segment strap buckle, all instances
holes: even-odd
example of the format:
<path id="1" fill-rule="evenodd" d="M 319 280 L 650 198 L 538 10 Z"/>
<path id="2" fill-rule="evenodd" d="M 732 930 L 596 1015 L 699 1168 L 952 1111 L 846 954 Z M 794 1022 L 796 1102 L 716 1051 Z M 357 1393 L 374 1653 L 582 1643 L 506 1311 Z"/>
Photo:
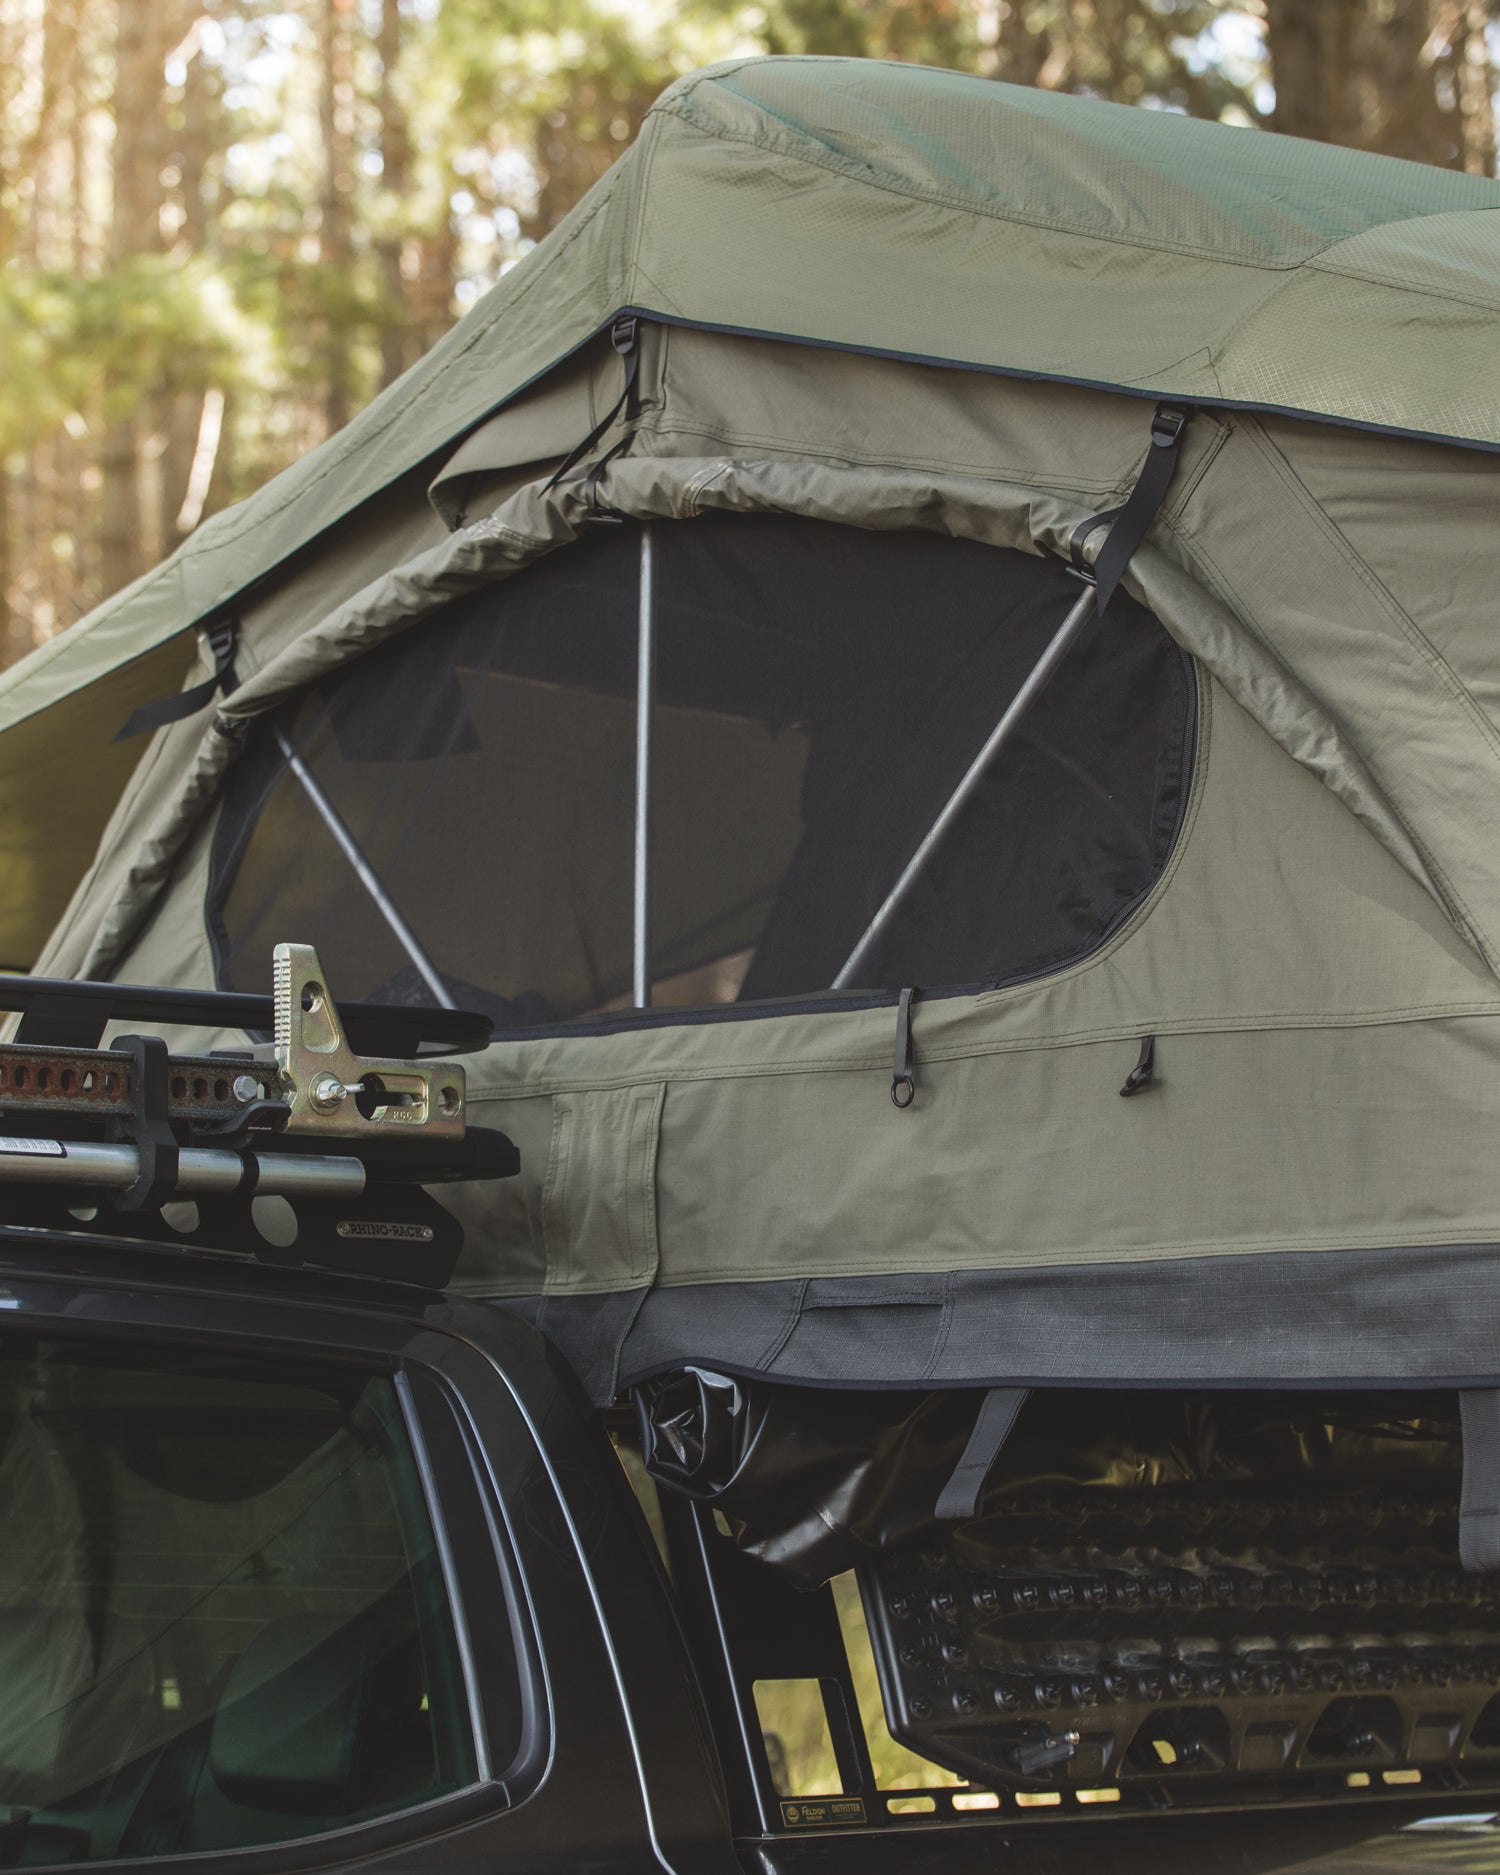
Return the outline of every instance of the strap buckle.
<path id="1" fill-rule="evenodd" d="M 1153 446 L 1164 448 L 1173 446 L 1178 440 L 1188 421 L 1190 413 L 1180 408 L 1167 405 L 1161 405 L 1156 408 L 1151 421 L 1150 432 Z"/>

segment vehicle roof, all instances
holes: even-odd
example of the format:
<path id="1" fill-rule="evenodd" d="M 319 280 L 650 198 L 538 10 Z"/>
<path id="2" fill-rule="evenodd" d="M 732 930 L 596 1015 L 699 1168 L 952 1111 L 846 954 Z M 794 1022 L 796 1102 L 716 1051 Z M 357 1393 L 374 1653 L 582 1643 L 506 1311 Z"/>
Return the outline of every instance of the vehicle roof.
<path id="1" fill-rule="evenodd" d="M 104 1235 L 57 1232 L 0 1224 L 0 1282 L 7 1275 L 32 1277 L 76 1287 L 124 1285 L 195 1292 L 215 1303 L 232 1307 L 239 1299 L 274 1300 L 295 1304 L 370 1311 L 407 1320 L 418 1319 L 435 1309 L 456 1305 L 444 1292 L 349 1273 L 269 1264 L 242 1254 Z"/>

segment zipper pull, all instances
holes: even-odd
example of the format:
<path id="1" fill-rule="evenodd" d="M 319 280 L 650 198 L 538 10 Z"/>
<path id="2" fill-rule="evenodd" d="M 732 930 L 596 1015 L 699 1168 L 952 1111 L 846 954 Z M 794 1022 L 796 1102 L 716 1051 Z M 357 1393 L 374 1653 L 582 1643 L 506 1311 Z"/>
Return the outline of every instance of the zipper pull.
<path id="1" fill-rule="evenodd" d="M 907 1110 L 915 1100 L 914 1064 L 911 1023 L 911 1009 L 920 992 L 915 986 L 901 989 L 898 1000 L 893 1072 L 890 1093 L 891 1102 L 900 1110 Z"/>
<path id="2" fill-rule="evenodd" d="M 1136 1065 L 1131 1071 L 1119 1091 L 1122 1097 L 1130 1097 L 1151 1086 L 1154 1081 L 1155 1053 L 1155 1035 L 1147 1035 L 1141 1039 L 1140 1050 Z"/>

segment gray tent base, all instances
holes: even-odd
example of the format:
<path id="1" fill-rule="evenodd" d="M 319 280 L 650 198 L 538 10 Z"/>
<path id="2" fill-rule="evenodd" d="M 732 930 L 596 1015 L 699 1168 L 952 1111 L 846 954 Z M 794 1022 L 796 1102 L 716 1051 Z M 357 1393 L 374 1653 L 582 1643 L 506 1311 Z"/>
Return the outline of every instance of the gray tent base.
<path id="1" fill-rule="evenodd" d="M 1500 1272 L 1500 1244 L 1257 1254 L 904 1276 L 704 1284 L 583 1296 L 550 1295 L 505 1302 L 528 1316 L 560 1348 L 597 1403 L 661 1371 L 691 1363 L 804 1386 L 897 1388 L 1003 1386 L 1390 1389 L 1500 1386 L 1500 1318 L 1492 1305 Z"/>

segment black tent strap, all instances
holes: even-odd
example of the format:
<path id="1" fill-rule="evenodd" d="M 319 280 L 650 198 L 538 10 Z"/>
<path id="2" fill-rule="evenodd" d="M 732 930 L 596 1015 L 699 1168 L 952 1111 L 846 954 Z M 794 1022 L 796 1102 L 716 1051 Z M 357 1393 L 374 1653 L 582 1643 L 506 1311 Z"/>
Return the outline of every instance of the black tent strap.
<path id="1" fill-rule="evenodd" d="M 1119 583 L 1120 578 L 1158 513 L 1175 472 L 1180 446 L 1191 412 L 1179 406 L 1164 404 L 1157 406 L 1151 422 L 1151 446 L 1137 480 L 1123 506 L 1089 518 L 1075 529 L 1068 546 L 1075 571 L 1092 581 L 1096 590 L 1096 616 L 1102 616 Z M 1111 523 L 1109 532 L 1091 568 L 1083 554 L 1086 540 L 1104 523 Z"/>
<path id="2" fill-rule="evenodd" d="M 1029 1389 L 1022 1387 L 991 1388 L 985 1395 L 966 1446 L 939 1497 L 935 1515 L 945 1521 L 975 1517 L 986 1481 L 1028 1397 Z"/>
<path id="3" fill-rule="evenodd" d="M 237 686 L 234 658 L 239 626 L 237 618 L 225 615 L 202 628 L 215 665 L 213 676 L 189 689 L 156 700 L 137 709 L 120 728 L 112 740 L 118 742 L 190 717 L 206 707 L 217 694 L 230 695 Z"/>
<path id="4" fill-rule="evenodd" d="M 588 455 L 622 413 L 632 422 L 638 414 L 637 383 L 639 374 L 640 354 L 638 341 L 640 320 L 634 315 L 621 315 L 611 327 L 611 340 L 615 350 L 625 362 L 625 381 L 620 396 L 605 415 L 568 455 L 546 484 L 546 491 L 550 492 Z M 609 455 L 617 454 L 621 445 L 616 445 Z"/>
<path id="5" fill-rule="evenodd" d="M 1463 1389 L 1459 1393 L 1462 1437 L 1462 1474 L 1459 1527 L 1460 1564 L 1468 1571 L 1491 1571 L 1500 1569 L 1500 1389 Z"/>

